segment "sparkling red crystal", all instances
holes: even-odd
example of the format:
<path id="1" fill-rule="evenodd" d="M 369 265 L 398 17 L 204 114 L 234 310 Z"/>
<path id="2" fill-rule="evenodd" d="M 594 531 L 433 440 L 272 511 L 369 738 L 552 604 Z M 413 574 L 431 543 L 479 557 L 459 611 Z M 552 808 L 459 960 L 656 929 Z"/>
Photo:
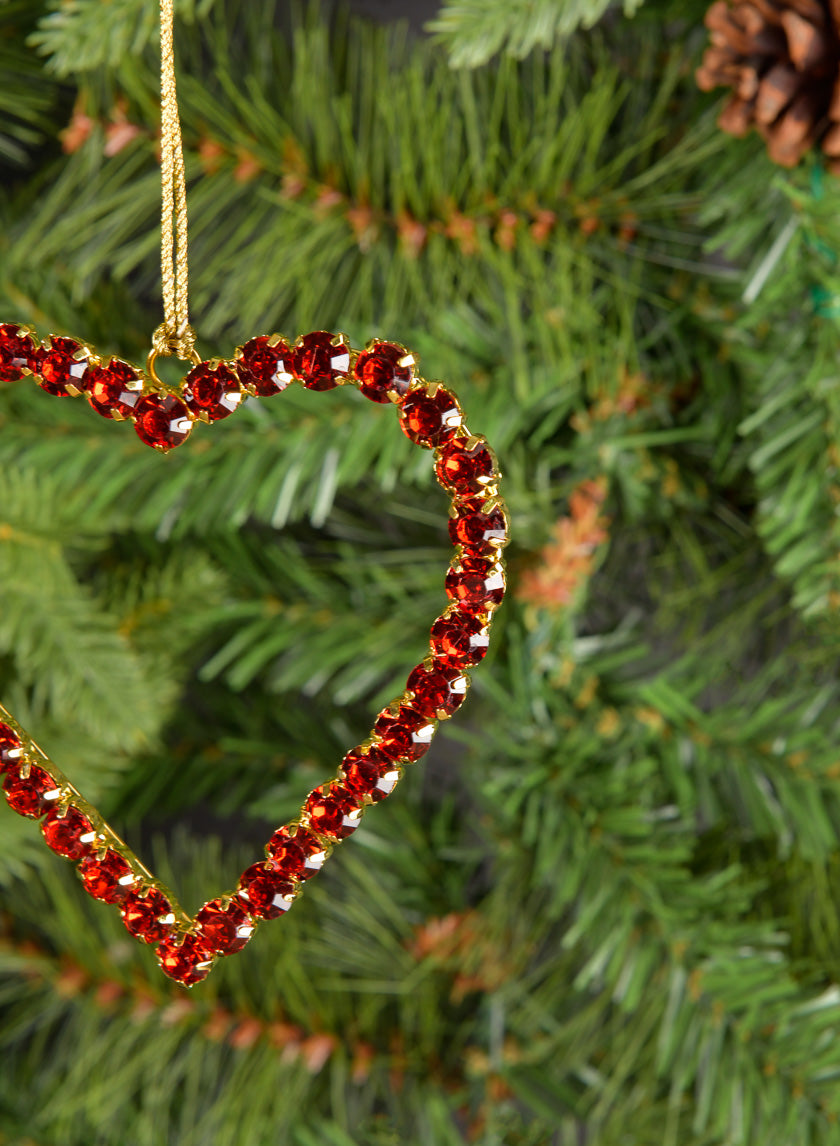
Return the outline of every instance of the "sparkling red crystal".
<path id="1" fill-rule="evenodd" d="M 294 379 L 291 361 L 291 352 L 287 343 L 281 340 L 273 346 L 269 345 L 269 336 L 259 336 L 248 341 L 243 347 L 237 363 L 238 374 L 243 385 L 252 387 L 259 396 L 267 397 L 283 391 Z"/>
<path id="2" fill-rule="evenodd" d="M 8 805 L 20 815 L 35 818 L 42 816 L 52 805 L 45 795 L 58 790 L 55 780 L 45 771 L 34 764 L 25 778 L 11 772 L 5 776 L 3 784 Z"/>
<path id="3" fill-rule="evenodd" d="M 84 389 L 85 377 L 89 367 L 87 359 L 76 359 L 75 355 L 82 350 L 81 344 L 73 339 L 53 336 L 51 340 L 51 348 L 44 353 L 37 366 L 37 378 L 40 386 L 54 396 L 69 396 L 68 384 L 80 391 Z"/>
<path id="4" fill-rule="evenodd" d="M 448 571 L 445 582 L 446 594 L 462 609 L 469 612 L 481 612 L 495 608 L 503 598 L 505 590 L 505 578 L 502 566 L 490 560 L 477 557 L 463 557 L 459 563 Z"/>
<path id="5" fill-rule="evenodd" d="M 143 384 L 136 370 L 129 364 L 113 357 L 107 365 L 90 367 L 84 382 L 90 403 L 95 410 L 104 417 L 111 419 L 115 413 L 122 418 L 127 418 L 133 414 L 141 397 Z"/>
<path id="6" fill-rule="evenodd" d="M 209 949 L 220 955 L 228 955 L 236 953 L 244 948 L 254 931 L 254 923 L 240 902 L 232 898 L 225 907 L 220 897 L 205 904 L 196 916 L 196 921 L 203 944 Z"/>
<path id="7" fill-rule="evenodd" d="M 284 827 L 277 830 L 272 836 L 267 847 L 267 853 L 274 869 L 287 879 L 308 880 L 320 870 L 326 857 L 323 844 L 310 832 L 300 827 L 293 837 L 288 828 Z"/>
<path id="8" fill-rule="evenodd" d="M 389 401 L 389 392 L 395 392 L 401 396 L 407 393 L 414 376 L 414 360 L 411 354 L 398 345 L 385 342 L 375 342 L 359 355 L 355 365 L 354 372 L 360 391 L 373 401 L 384 404 Z"/>
<path id="9" fill-rule="evenodd" d="M 492 508 L 488 513 L 482 512 L 482 501 L 468 502 L 459 506 L 456 515 L 450 518 L 448 525 L 451 541 L 456 545 L 460 544 L 468 552 L 474 554 L 488 554 L 494 552 L 507 538 L 507 526 L 503 510 L 499 507 Z"/>
<path id="10" fill-rule="evenodd" d="M 305 805 L 311 827 L 316 832 L 329 838 L 344 839 L 358 828 L 360 803 L 359 798 L 344 787 L 334 782 L 320 786 L 310 794 Z"/>
<path id="11" fill-rule="evenodd" d="M 201 416 L 212 422 L 226 418 L 235 411 L 241 402 L 244 395 L 237 374 L 226 363 L 220 363 L 214 367 L 208 362 L 202 362 L 192 368 L 187 375 L 184 383 L 183 396 L 187 407 L 196 417 Z"/>
<path id="12" fill-rule="evenodd" d="M 467 677 L 456 669 L 451 669 L 444 666 L 427 671 L 422 663 L 414 669 L 408 678 L 407 687 L 413 694 L 412 705 L 416 710 L 429 717 L 452 715 L 462 704 L 468 687 Z"/>
<path id="13" fill-rule="evenodd" d="M 88 818 L 77 809 L 69 806 L 64 816 L 60 816 L 57 808 L 51 808 L 42 822 L 41 829 L 48 846 L 58 854 L 75 861 L 91 853 L 93 848 L 94 830 Z"/>
<path id="14" fill-rule="evenodd" d="M 498 473 L 493 456 L 486 444 L 481 442 L 467 449 L 468 438 L 455 438 L 442 448 L 434 470 L 440 484 L 454 491 L 455 495 L 464 496 L 479 492 L 497 477 Z"/>
<path id="15" fill-rule="evenodd" d="M 174 926 L 174 916 L 171 904 L 165 896 L 155 888 L 149 888 L 145 897 L 138 888 L 130 890 L 121 909 L 123 923 L 131 934 L 149 944 L 158 942 L 172 933 Z"/>
<path id="16" fill-rule="evenodd" d="M 175 395 L 162 395 L 154 394 L 143 398 L 139 401 L 134 411 L 136 419 L 135 426 L 136 432 L 146 444 L 165 451 L 181 444 L 189 435 L 192 425 L 187 408 Z"/>
<path id="17" fill-rule="evenodd" d="M 212 966 L 213 956 L 204 946 L 200 937 L 193 934 L 186 934 L 180 942 L 180 936 L 174 935 L 164 938 L 158 947 L 156 954 L 162 970 L 170 978 L 186 986 L 190 986 L 206 978 Z"/>
<path id="18" fill-rule="evenodd" d="M 92 897 L 108 903 L 123 903 L 135 878 L 127 861 L 115 851 L 108 849 L 101 860 L 94 855 L 84 858 L 81 863 L 79 869 L 85 888 Z"/>
<path id="19" fill-rule="evenodd" d="M 393 791 L 399 778 L 394 762 L 378 751 L 376 747 L 371 747 L 366 754 L 361 748 L 354 748 L 344 756 L 340 768 L 343 783 L 348 790 L 359 796 L 369 796 L 372 802 L 379 802 Z"/>
<path id="20" fill-rule="evenodd" d="M 410 392 L 403 401 L 400 416 L 400 424 L 403 431 L 413 442 L 425 447 L 436 447 L 451 439 L 462 423 L 462 416 L 454 395 L 443 387 L 439 387 L 433 395 L 422 389 Z"/>
<path id="21" fill-rule="evenodd" d="M 14 382 L 21 378 L 25 370 L 33 370 L 37 361 L 37 353 L 33 339 L 16 324 L 0 324 L 0 382 Z"/>
<path id="22" fill-rule="evenodd" d="M 387 710 L 380 714 L 374 726 L 374 732 L 379 740 L 377 747 L 378 751 L 393 761 L 404 759 L 414 761 L 420 759 L 428 750 L 435 732 L 435 724 L 433 720 L 410 707 L 400 706 L 396 715 Z"/>
<path id="23" fill-rule="evenodd" d="M 266 867 L 260 862 L 248 868 L 240 878 L 239 897 L 244 903 L 249 914 L 262 918 L 275 918 L 284 913 L 291 905 L 295 886 L 279 872 Z"/>
<path id="24" fill-rule="evenodd" d="M 13 768 L 17 772 L 23 753 L 20 739 L 11 727 L 4 722 L 0 722 L 0 774 Z"/>
<path id="25" fill-rule="evenodd" d="M 431 650 L 435 660 L 452 668 L 464 668 L 476 665 L 486 654 L 489 642 L 488 628 L 478 618 L 466 613 L 456 612 L 451 615 L 440 617 L 431 628 Z"/>
<path id="26" fill-rule="evenodd" d="M 324 331 L 316 331 L 302 337 L 296 344 L 292 353 L 292 361 L 294 372 L 307 388 L 318 391 L 325 391 L 333 388 L 348 375 L 350 363 L 350 348 L 343 340 L 337 345 L 333 344 L 334 335 Z"/>

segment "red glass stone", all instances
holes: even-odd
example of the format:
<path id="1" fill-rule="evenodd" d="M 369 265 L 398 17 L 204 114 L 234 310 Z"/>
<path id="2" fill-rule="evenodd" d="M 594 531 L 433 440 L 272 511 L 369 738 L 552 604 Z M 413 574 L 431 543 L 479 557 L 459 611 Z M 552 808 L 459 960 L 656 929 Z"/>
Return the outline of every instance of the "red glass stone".
<path id="1" fill-rule="evenodd" d="M 186 405 L 173 395 L 163 395 L 153 394 L 141 399 L 135 409 L 135 428 L 137 433 L 145 443 L 155 448 L 166 451 L 181 444 L 189 435 L 192 425 Z"/>
<path id="2" fill-rule="evenodd" d="M 207 903 L 197 914 L 196 921 L 202 941 L 207 948 L 222 956 L 236 953 L 244 948 L 254 931 L 255 926 L 242 904 L 233 898 L 225 908 L 221 897 Z"/>
<path id="3" fill-rule="evenodd" d="M 344 839 L 355 831 L 360 822 L 358 797 L 337 783 L 333 782 L 321 786 L 310 793 L 305 805 L 311 827 L 316 832 L 329 838 Z"/>
<path id="4" fill-rule="evenodd" d="M 16 774 L 23 755 L 23 751 L 19 737 L 8 724 L 0 721 L 0 774 L 13 769 Z"/>
<path id="5" fill-rule="evenodd" d="M 164 939 L 157 948 L 156 954 L 162 970 L 170 978 L 186 986 L 190 986 L 206 978 L 212 966 L 213 956 L 203 945 L 200 937 L 187 933 L 179 943 L 180 936 L 172 935 Z"/>
<path id="6" fill-rule="evenodd" d="M 426 716 L 452 715 L 464 701 L 468 685 L 468 678 L 456 669 L 450 669 L 444 666 L 428 671 L 422 663 L 414 669 L 407 680 L 407 689 L 413 693 L 412 706 Z"/>
<path id="7" fill-rule="evenodd" d="M 366 754 L 359 748 L 355 748 L 346 754 L 340 766 L 343 782 L 347 789 L 359 796 L 369 796 L 372 802 L 379 802 L 393 791 L 399 778 L 394 762 L 378 751 L 376 747 L 371 747 Z"/>
<path id="8" fill-rule="evenodd" d="M 79 810 L 71 806 L 67 810 L 65 816 L 60 816 L 57 808 L 51 808 L 42 822 L 41 829 L 47 844 L 54 852 L 74 861 L 92 853 L 95 833 L 92 824 Z"/>
<path id="9" fill-rule="evenodd" d="M 239 897 L 250 915 L 262 918 L 276 918 L 289 909 L 294 893 L 294 885 L 283 877 L 281 873 L 267 868 L 261 863 L 256 863 L 247 869 L 239 879 Z"/>
<path id="10" fill-rule="evenodd" d="M 479 619 L 469 614 L 457 612 L 447 616 L 440 617 L 431 628 L 431 650 L 436 660 L 452 668 L 464 668 L 473 666 L 480 662 L 486 654 L 489 643 L 489 630 Z"/>
<path id="11" fill-rule="evenodd" d="M 358 356 L 354 370 L 360 391 L 371 400 L 380 403 L 387 403 L 389 399 L 388 394 L 392 391 L 401 396 L 407 393 L 414 376 L 414 360 L 411 354 L 398 345 L 385 342 L 376 342 Z"/>
<path id="12" fill-rule="evenodd" d="M 171 905 L 165 896 L 155 888 L 150 888 L 144 897 L 138 888 L 130 890 L 121 909 L 121 916 L 128 931 L 133 935 L 149 944 L 156 943 L 173 932 L 175 920 Z"/>
<path id="13" fill-rule="evenodd" d="M 448 571 L 445 582 L 446 593 L 462 610 L 470 612 L 480 612 L 494 609 L 502 601 L 505 590 L 505 580 L 503 568 L 491 560 L 475 557 L 465 557 L 460 560 L 459 564 Z"/>
<path id="14" fill-rule="evenodd" d="M 91 406 L 102 416 L 111 419 L 115 413 L 122 418 L 127 418 L 133 414 L 141 397 L 143 384 L 136 370 L 126 362 L 114 358 L 105 366 L 92 366 L 84 382 Z"/>
<path id="15" fill-rule="evenodd" d="M 16 324 L 0 324 L 0 382 L 14 382 L 21 378 L 25 370 L 33 370 L 37 364 L 38 353 L 31 337 Z"/>
<path id="16" fill-rule="evenodd" d="M 281 340 L 275 346 L 269 346 L 269 336 L 259 336 L 248 341 L 242 348 L 241 355 L 237 362 L 237 368 L 240 379 L 244 386 L 251 386 L 259 396 L 267 397 L 283 391 L 295 379 L 291 364 L 291 352 L 287 343 Z"/>
<path id="17" fill-rule="evenodd" d="M 507 526 L 504 513 L 500 507 L 492 508 L 489 513 L 482 512 L 480 499 L 476 502 L 469 502 L 459 506 L 456 516 L 450 518 L 448 525 L 451 541 L 456 545 L 460 544 L 468 552 L 474 554 L 488 554 L 494 552 L 507 538 Z"/>
<path id="18" fill-rule="evenodd" d="M 85 888 L 92 897 L 108 903 L 122 903 L 130 890 L 135 878 L 127 861 L 115 851 L 109 849 L 101 860 L 94 855 L 84 858 L 81 863 L 79 869 Z"/>
<path id="19" fill-rule="evenodd" d="M 421 758 L 429 749 L 436 727 L 435 723 L 426 716 L 407 706 L 401 706 L 396 716 L 385 710 L 379 715 L 373 730 L 379 740 L 377 747 L 378 751 L 393 761 L 405 759 L 415 761 Z"/>
<path id="20" fill-rule="evenodd" d="M 493 456 L 483 441 L 468 450 L 465 443 L 470 439 L 456 438 L 443 447 L 435 467 L 436 476 L 440 484 L 454 491 L 456 495 L 463 496 L 479 492 L 497 477 L 498 473 Z"/>
<path id="21" fill-rule="evenodd" d="M 439 387 L 434 395 L 429 394 L 425 389 L 420 389 L 410 392 L 403 402 L 400 414 L 400 424 L 403 431 L 410 440 L 424 447 L 436 447 L 451 439 L 461 424 L 463 419 L 454 395 L 443 387 Z"/>
<path id="22" fill-rule="evenodd" d="M 334 335 L 324 331 L 317 331 L 302 337 L 295 346 L 292 355 L 293 368 L 296 375 L 303 383 L 306 388 L 318 391 L 325 391 L 333 388 L 348 375 L 350 363 L 350 354 L 349 347 L 343 340 L 337 345 L 333 344 Z"/>
<path id="23" fill-rule="evenodd" d="M 183 394 L 186 406 L 197 417 L 201 416 L 211 422 L 215 422 L 230 416 L 240 404 L 244 396 L 237 374 L 224 363 L 219 363 L 215 368 L 205 361 L 191 368 L 185 379 Z"/>
<path id="24" fill-rule="evenodd" d="M 84 381 L 89 365 L 87 359 L 76 360 L 74 356 L 82 349 L 81 344 L 71 338 L 51 337 L 51 348 L 45 352 L 38 365 L 38 383 L 45 390 L 55 396 L 70 396 L 67 388 L 68 384 L 80 391 L 84 389 Z"/>
<path id="25" fill-rule="evenodd" d="M 307 880 L 316 874 L 321 868 L 326 858 L 323 844 L 310 832 L 300 827 L 293 837 L 287 827 L 279 828 L 272 836 L 266 849 L 274 869 L 287 879 Z"/>
<path id="26" fill-rule="evenodd" d="M 12 809 L 21 815 L 37 819 L 49 810 L 51 804 L 46 797 L 47 793 L 57 792 L 57 784 L 49 774 L 38 766 L 32 765 L 28 777 L 24 778 L 9 772 L 3 783 L 7 802 Z"/>

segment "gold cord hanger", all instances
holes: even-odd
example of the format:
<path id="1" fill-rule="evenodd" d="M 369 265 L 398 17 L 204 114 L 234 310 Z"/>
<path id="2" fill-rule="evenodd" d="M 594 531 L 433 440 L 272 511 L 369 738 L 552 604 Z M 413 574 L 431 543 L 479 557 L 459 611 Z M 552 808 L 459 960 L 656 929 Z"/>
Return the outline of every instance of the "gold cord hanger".
<path id="1" fill-rule="evenodd" d="M 161 165 L 162 187 L 161 232 L 161 269 L 164 322 L 155 330 L 147 365 L 150 374 L 155 378 L 154 361 L 157 356 L 176 356 L 181 359 L 196 362 L 200 360 L 195 348 L 195 332 L 189 323 L 188 302 L 188 223 L 185 175 L 176 85 L 173 28 L 173 0 L 160 0 L 161 84 Z"/>

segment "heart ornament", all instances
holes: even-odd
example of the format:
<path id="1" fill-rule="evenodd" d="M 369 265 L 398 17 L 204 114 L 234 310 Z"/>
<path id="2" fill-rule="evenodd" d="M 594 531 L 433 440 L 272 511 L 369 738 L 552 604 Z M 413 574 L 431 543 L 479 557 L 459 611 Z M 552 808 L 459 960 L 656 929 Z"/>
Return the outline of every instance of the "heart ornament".
<path id="1" fill-rule="evenodd" d="M 129 421 L 145 443 L 164 453 L 186 441 L 197 421 L 211 423 L 230 416 L 248 396 L 271 397 L 295 382 L 316 391 L 350 383 L 374 403 L 395 405 L 401 430 L 417 445 L 434 451 L 436 480 L 452 497 L 448 530 L 456 551 L 444 581 L 449 604 L 431 626 L 429 653 L 409 674 L 403 693 L 378 714 L 369 737 L 344 755 L 336 775 L 310 792 L 295 819 L 273 832 L 262 858 L 243 871 L 234 890 L 217 896 L 191 917 L 5 709 L 0 706 L 0 774 L 7 804 L 19 814 L 38 820 L 46 843 L 55 852 L 76 864 L 83 886 L 92 897 L 116 906 L 129 933 L 153 946 L 163 972 L 187 987 L 206 977 L 217 958 L 237 953 L 247 944 L 259 922 L 283 915 L 339 842 L 354 833 L 367 809 L 392 793 L 405 767 L 425 755 L 439 723 L 460 708 L 469 685 L 468 671 L 486 655 L 490 619 L 506 591 L 502 549 L 508 538 L 508 520 L 498 492 L 499 469 L 485 438 L 469 433 L 457 397 L 441 383 L 426 381 L 416 373 L 416 358 L 400 344 L 375 340 L 362 351 L 354 350 L 344 336 L 318 330 L 289 343 L 277 335 L 255 337 L 237 349 L 232 359 L 203 361 L 193 352 L 193 364 L 177 390 L 165 386 L 157 375 L 153 350 L 144 371 L 117 358 L 102 359 L 92 347 L 70 338 L 51 336 L 40 342 L 31 327 L 0 323 L 0 381 L 13 382 L 30 375 L 44 390 L 58 397 L 84 397 L 99 415 L 117 421 Z"/>

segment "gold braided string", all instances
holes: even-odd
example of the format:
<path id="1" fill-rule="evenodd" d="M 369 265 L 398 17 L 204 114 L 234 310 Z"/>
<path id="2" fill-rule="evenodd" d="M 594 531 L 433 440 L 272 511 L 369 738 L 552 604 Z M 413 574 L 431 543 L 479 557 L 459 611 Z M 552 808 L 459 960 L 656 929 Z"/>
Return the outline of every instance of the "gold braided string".
<path id="1" fill-rule="evenodd" d="M 155 330 L 152 341 L 156 354 L 175 355 L 184 360 L 194 357 L 195 333 L 189 323 L 188 298 L 187 208 L 185 174 L 176 87 L 173 28 L 173 0 L 160 0 L 161 80 L 161 164 L 162 186 L 161 239 L 161 267 L 164 322 Z"/>

